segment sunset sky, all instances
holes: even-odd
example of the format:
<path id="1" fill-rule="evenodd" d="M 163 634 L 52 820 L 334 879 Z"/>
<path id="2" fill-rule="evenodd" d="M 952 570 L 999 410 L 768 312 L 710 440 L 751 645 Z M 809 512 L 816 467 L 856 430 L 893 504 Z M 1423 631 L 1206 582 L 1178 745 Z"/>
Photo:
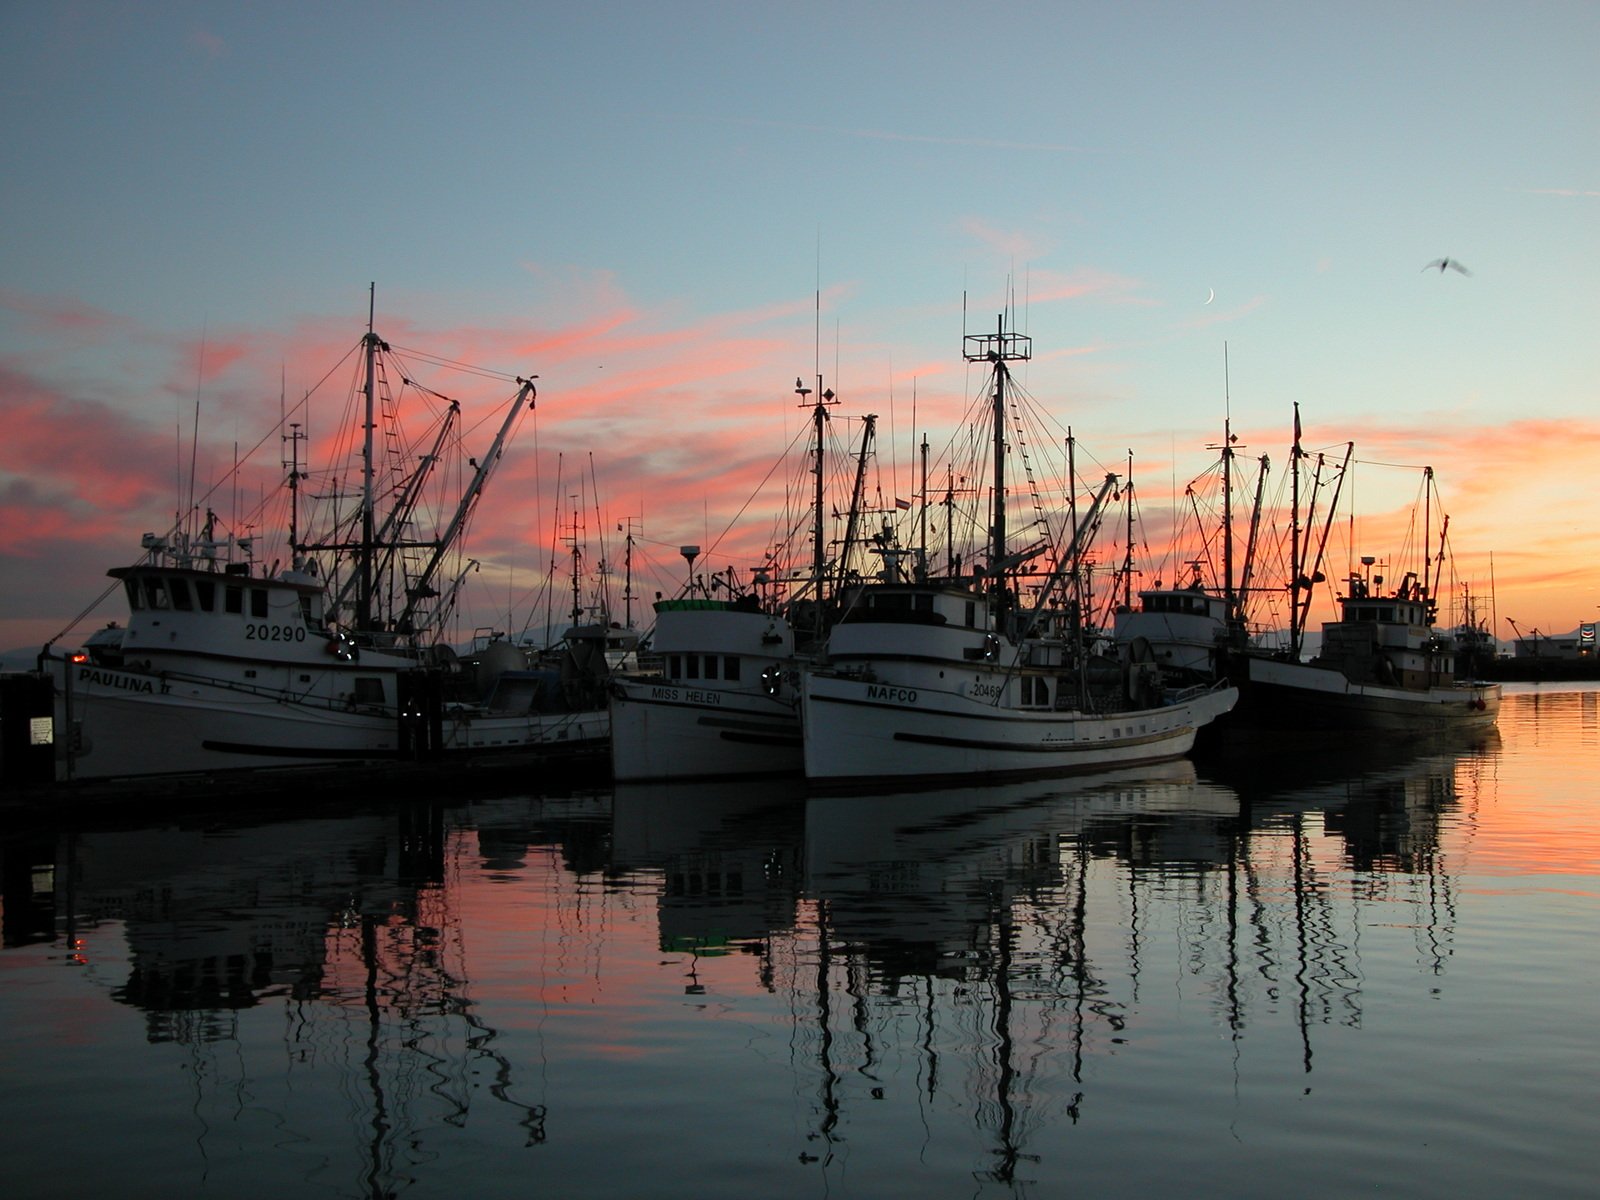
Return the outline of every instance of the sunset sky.
<path id="1" fill-rule="evenodd" d="M 376 330 L 391 343 L 511 375 L 539 375 L 539 403 L 478 514 L 473 541 L 502 610 L 547 566 L 555 475 L 590 474 L 607 529 L 632 519 L 645 554 L 681 577 L 678 544 L 716 540 L 800 426 L 793 380 L 822 372 L 844 415 L 879 413 L 882 488 L 908 495 L 915 431 L 940 444 L 973 391 L 960 336 L 1010 305 L 1034 344 L 1025 387 L 1112 469 L 1132 450 L 1149 518 L 1208 464 L 1227 412 L 1246 455 L 1269 454 L 1281 475 L 1296 401 L 1312 448 L 1356 446 L 1355 518 L 1362 552 L 1384 556 L 1425 463 L 1436 469 L 1460 576 L 1493 597 L 1499 625 L 1559 634 L 1600 616 L 1600 559 L 1592 552 L 1600 423 L 1600 5 L 1576 3 L 1020 4 L 994 10 L 927 0 L 922 3 L 7 4 L 0 13 L 6 248 L 0 272 L 0 650 L 35 647 L 61 632 L 103 588 L 105 569 L 137 559 L 140 534 L 169 527 L 192 460 L 203 489 L 264 436 L 263 468 L 277 469 L 279 401 L 313 387 L 365 331 L 370 283 L 376 283 Z M 462 400 L 471 425 L 513 387 L 440 374 L 423 382 Z M 761 510 L 729 545 L 747 566 L 772 520 Z M 85 618 L 68 643 L 123 613 L 114 599 Z M 1472 273 L 1422 268 L 1446 256 Z M 469 435 L 481 453 L 493 420 Z"/>

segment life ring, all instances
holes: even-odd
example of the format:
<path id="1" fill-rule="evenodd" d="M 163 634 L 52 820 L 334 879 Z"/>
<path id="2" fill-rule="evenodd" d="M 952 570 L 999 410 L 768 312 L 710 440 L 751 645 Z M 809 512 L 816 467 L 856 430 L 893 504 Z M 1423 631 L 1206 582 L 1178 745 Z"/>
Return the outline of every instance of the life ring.
<path id="1" fill-rule="evenodd" d="M 355 662 L 359 657 L 359 650 L 355 643 L 348 633 L 340 631 L 327 643 L 326 652 L 344 662 Z"/>
<path id="2" fill-rule="evenodd" d="M 776 664 L 771 664 L 762 671 L 760 678 L 765 694 L 770 697 L 777 697 L 782 681 L 782 669 Z"/>
<path id="3" fill-rule="evenodd" d="M 984 636 L 982 651 L 982 656 L 985 661 L 992 662 L 998 658 L 1000 649 L 999 639 L 991 633 Z"/>

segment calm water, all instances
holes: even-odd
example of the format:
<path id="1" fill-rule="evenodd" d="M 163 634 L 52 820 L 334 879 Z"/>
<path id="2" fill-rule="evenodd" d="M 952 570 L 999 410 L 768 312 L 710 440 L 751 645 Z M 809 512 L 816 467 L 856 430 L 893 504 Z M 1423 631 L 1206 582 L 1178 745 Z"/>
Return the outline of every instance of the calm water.
<path id="1" fill-rule="evenodd" d="M 1311 754 L 1280 745 L 1250 764 L 1186 764 L 1094 780 L 896 796 L 814 799 L 772 784 L 463 800 L 332 813 L 189 817 L 159 825 L 15 831 L 3 835 L 4 939 L 0 966 L 0 1175 L 7 1196 L 814 1197 L 1096 1196 L 1594 1196 L 1600 1157 L 1600 785 L 1600 690 L 1523 688 L 1507 696 L 1498 734 L 1468 745 Z"/>

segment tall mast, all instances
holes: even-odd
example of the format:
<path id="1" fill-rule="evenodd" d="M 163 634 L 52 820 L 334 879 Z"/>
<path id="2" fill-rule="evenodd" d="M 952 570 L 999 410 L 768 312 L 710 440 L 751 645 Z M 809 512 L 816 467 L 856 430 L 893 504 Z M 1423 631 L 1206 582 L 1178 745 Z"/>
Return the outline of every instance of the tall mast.
<path id="1" fill-rule="evenodd" d="M 1126 532 L 1125 559 L 1123 568 L 1124 588 L 1124 607 L 1132 609 L 1132 581 L 1134 570 L 1133 560 L 1135 531 L 1134 492 L 1132 475 L 1133 465 L 1133 455 L 1131 447 L 1128 452 L 1128 472 L 1126 490 Z"/>
<path id="2" fill-rule="evenodd" d="M 1424 553 L 1424 570 L 1422 574 L 1422 580 L 1425 591 L 1424 600 L 1431 599 L 1431 573 L 1432 567 L 1431 544 L 1431 499 L 1433 487 L 1433 468 L 1429 465 L 1424 467 L 1424 533 L 1423 537 Z"/>
<path id="3" fill-rule="evenodd" d="M 369 283 L 369 329 L 364 339 L 365 361 L 362 480 L 362 529 L 358 563 L 359 590 L 356 617 L 357 629 L 370 629 L 373 619 L 374 480 L 375 383 L 376 357 L 380 342 L 374 331 L 375 286 Z"/>
<path id="4" fill-rule="evenodd" d="M 861 511 L 865 502 L 865 489 L 867 465 L 875 435 L 876 414 L 865 414 L 857 467 L 845 532 L 838 559 L 836 589 L 843 584 L 849 558 L 858 533 Z"/>
<path id="5" fill-rule="evenodd" d="M 1006 332 L 1003 314 L 998 316 L 996 333 L 988 335 L 965 335 L 964 358 L 969 362 L 987 362 L 993 364 L 994 376 L 991 415 L 993 430 L 992 518 L 987 569 L 998 617 L 1006 606 L 1001 578 L 1006 558 L 1005 453 L 1006 387 L 1009 376 L 1008 361 L 1027 361 L 1031 356 L 1031 337 Z"/>
<path id="6" fill-rule="evenodd" d="M 1291 459 L 1291 554 L 1289 587 L 1291 604 L 1290 658 L 1298 658 L 1301 643 L 1300 614 L 1301 610 L 1299 593 L 1303 576 L 1299 497 L 1300 472 L 1303 453 L 1301 446 L 1301 425 L 1298 406 L 1296 401 L 1293 406 L 1294 414 Z M 1310 588 L 1307 579 L 1303 586 Z"/>
<path id="7" fill-rule="evenodd" d="M 928 498 L 928 465 L 929 445 L 925 434 L 921 444 L 921 476 L 919 504 L 919 549 L 916 582 L 925 582 L 928 574 L 927 565 L 927 520 Z"/>
<path id="8" fill-rule="evenodd" d="M 1228 610 L 1228 618 L 1231 628 L 1242 638 L 1247 630 L 1246 610 L 1250 600 L 1256 556 L 1261 515 L 1270 463 L 1269 457 L 1263 454 L 1258 461 L 1259 470 L 1245 553 L 1238 586 L 1235 591 L 1235 600 Z"/>
<path id="9" fill-rule="evenodd" d="M 1074 661 L 1081 664 L 1084 626 L 1083 615 L 1083 566 L 1081 556 L 1073 558 L 1070 594 L 1070 606 L 1075 652 Z M 1075 463 L 1075 438 L 1069 425 L 1065 442 L 1067 465 L 1067 487 L 1070 529 L 1073 545 L 1077 546 L 1080 528 L 1078 514 Z"/>
<path id="10" fill-rule="evenodd" d="M 795 391 L 801 398 L 801 407 L 811 407 L 813 419 L 813 472 L 814 478 L 813 513 L 813 558 L 811 582 L 816 611 L 815 632 L 820 639 L 823 629 L 823 589 L 826 570 L 826 553 L 824 519 L 824 453 L 827 406 L 836 402 L 833 391 L 822 387 L 821 374 L 816 377 L 816 400 L 811 402 L 812 389 L 805 387 L 801 379 L 797 378 Z"/>
<path id="11" fill-rule="evenodd" d="M 1234 456 L 1233 449 L 1234 438 L 1231 432 L 1231 393 L 1228 369 L 1227 346 L 1225 342 L 1224 346 L 1225 390 L 1225 421 L 1222 451 L 1224 504 L 1223 531 L 1223 563 L 1225 608 L 1231 617 L 1237 604 L 1234 582 L 1231 468 Z"/>
<path id="12" fill-rule="evenodd" d="M 632 529 L 633 517 L 627 519 L 627 528 L 625 540 L 625 586 L 623 595 L 625 611 L 624 627 L 629 629 L 633 628 L 632 615 L 632 602 L 633 598 L 632 585 L 631 559 L 634 540 Z"/>

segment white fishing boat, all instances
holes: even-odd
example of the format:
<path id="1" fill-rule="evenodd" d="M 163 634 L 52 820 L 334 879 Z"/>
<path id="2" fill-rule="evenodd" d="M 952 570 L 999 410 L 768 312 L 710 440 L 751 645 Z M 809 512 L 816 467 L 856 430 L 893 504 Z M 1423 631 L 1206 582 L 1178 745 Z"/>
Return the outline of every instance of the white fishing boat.
<path id="1" fill-rule="evenodd" d="M 801 769 L 801 736 L 794 674 L 795 637 L 787 618 L 752 597 L 738 600 L 691 597 L 657 600 L 651 650 L 661 663 L 659 674 L 618 675 L 611 680 L 612 767 L 614 779 L 624 782 L 796 773 Z"/>
<path id="2" fill-rule="evenodd" d="M 1207 589 L 1197 578 L 1184 587 L 1141 589 L 1138 607 L 1120 606 L 1113 616 L 1114 637 L 1120 649 L 1134 661 L 1154 661 L 1167 679 L 1191 684 L 1212 681 L 1221 677 L 1229 643 L 1228 598 Z"/>
<path id="3" fill-rule="evenodd" d="M 533 380 L 521 379 L 491 446 L 471 462 L 472 476 L 452 508 L 443 509 L 430 537 L 419 533 L 425 478 L 456 434 L 460 405 L 446 402 L 429 453 L 408 459 L 397 440 L 374 446 L 398 406 L 384 388 L 390 377 L 410 382 L 406 366 L 370 328 L 361 341 L 359 499 L 311 537 L 301 531 L 303 430 L 293 421 L 282 432 L 293 450 L 286 481 L 289 500 L 288 566 L 255 560 L 256 537 L 219 529 L 220 519 L 209 510 L 202 530 L 145 535 L 139 562 L 110 570 L 128 604 L 127 624 L 103 629 L 75 652 L 47 646 L 38 666 L 54 683 L 57 779 L 86 779 L 368 761 L 528 753 L 603 754 L 609 729 L 603 689 L 606 645 L 580 638 L 541 657 L 498 637 L 463 663 L 442 638 L 459 587 L 476 562 L 453 560 L 464 528 L 518 420 L 533 406 Z"/>
<path id="4" fill-rule="evenodd" d="M 1153 586 L 1139 589 L 1134 603 L 1132 551 L 1136 541 L 1131 527 L 1127 540 L 1128 561 L 1123 572 L 1124 597 L 1113 615 L 1113 632 L 1121 654 L 1135 661 L 1155 661 L 1167 682 L 1180 686 L 1211 682 L 1225 676 L 1229 662 L 1246 649 L 1250 606 L 1258 597 L 1253 585 L 1265 486 L 1270 464 L 1265 454 L 1259 459 L 1254 503 L 1243 553 L 1235 552 L 1233 497 L 1237 440 L 1226 418 L 1216 463 L 1184 488 L 1190 511 L 1178 513 L 1171 552 L 1187 549 L 1177 560 L 1186 564 L 1179 581 L 1165 587 L 1159 577 Z M 1216 505 L 1216 512 L 1203 515 L 1202 502 Z M 1220 541 L 1220 562 L 1213 552 Z"/>
<path id="5" fill-rule="evenodd" d="M 1176 692 L 1163 687 L 1155 664 L 1124 663 L 1088 652 L 1074 590 L 1086 546 L 1117 477 L 1108 475 L 1085 516 L 1050 519 L 1033 491 L 1035 517 L 1018 531 L 1031 545 L 1014 547 L 1006 524 L 1007 454 L 1014 435 L 1006 428 L 1015 397 L 1008 363 L 1030 357 L 1030 338 L 1006 331 L 1002 322 L 994 334 L 968 336 L 966 358 L 990 367 L 987 410 L 992 473 L 984 560 L 969 576 L 950 569 L 941 577 L 928 571 L 925 547 L 912 556 L 914 576 L 900 579 L 900 556 L 887 557 L 882 579 L 851 590 L 828 637 L 825 662 L 801 673 L 805 768 L 808 780 L 823 787 L 880 787 L 913 779 L 990 778 L 1098 770 L 1181 757 L 1191 749 L 1198 729 L 1230 710 L 1238 693 L 1224 682 Z M 1048 567 L 1029 573 L 1029 564 L 1042 557 Z"/>
<path id="6" fill-rule="evenodd" d="M 617 781 L 680 780 L 799 774 L 803 767 L 798 684 L 800 665 L 812 656 L 827 621 L 830 566 L 848 560 L 859 522 L 864 467 L 872 440 L 875 417 L 865 417 L 850 512 L 837 557 L 829 560 L 824 504 L 824 454 L 829 406 L 837 402 L 831 391 L 797 382 L 796 392 L 809 410 L 809 521 L 784 521 L 786 530 L 809 524 L 811 555 L 808 569 L 794 565 L 785 546 L 774 547 L 764 563 L 743 580 L 731 569 L 705 577 L 694 574 L 700 546 L 683 546 L 690 574 L 682 596 L 655 601 L 655 625 L 648 637 L 653 669 L 616 675 L 610 689 L 612 771 Z"/>

